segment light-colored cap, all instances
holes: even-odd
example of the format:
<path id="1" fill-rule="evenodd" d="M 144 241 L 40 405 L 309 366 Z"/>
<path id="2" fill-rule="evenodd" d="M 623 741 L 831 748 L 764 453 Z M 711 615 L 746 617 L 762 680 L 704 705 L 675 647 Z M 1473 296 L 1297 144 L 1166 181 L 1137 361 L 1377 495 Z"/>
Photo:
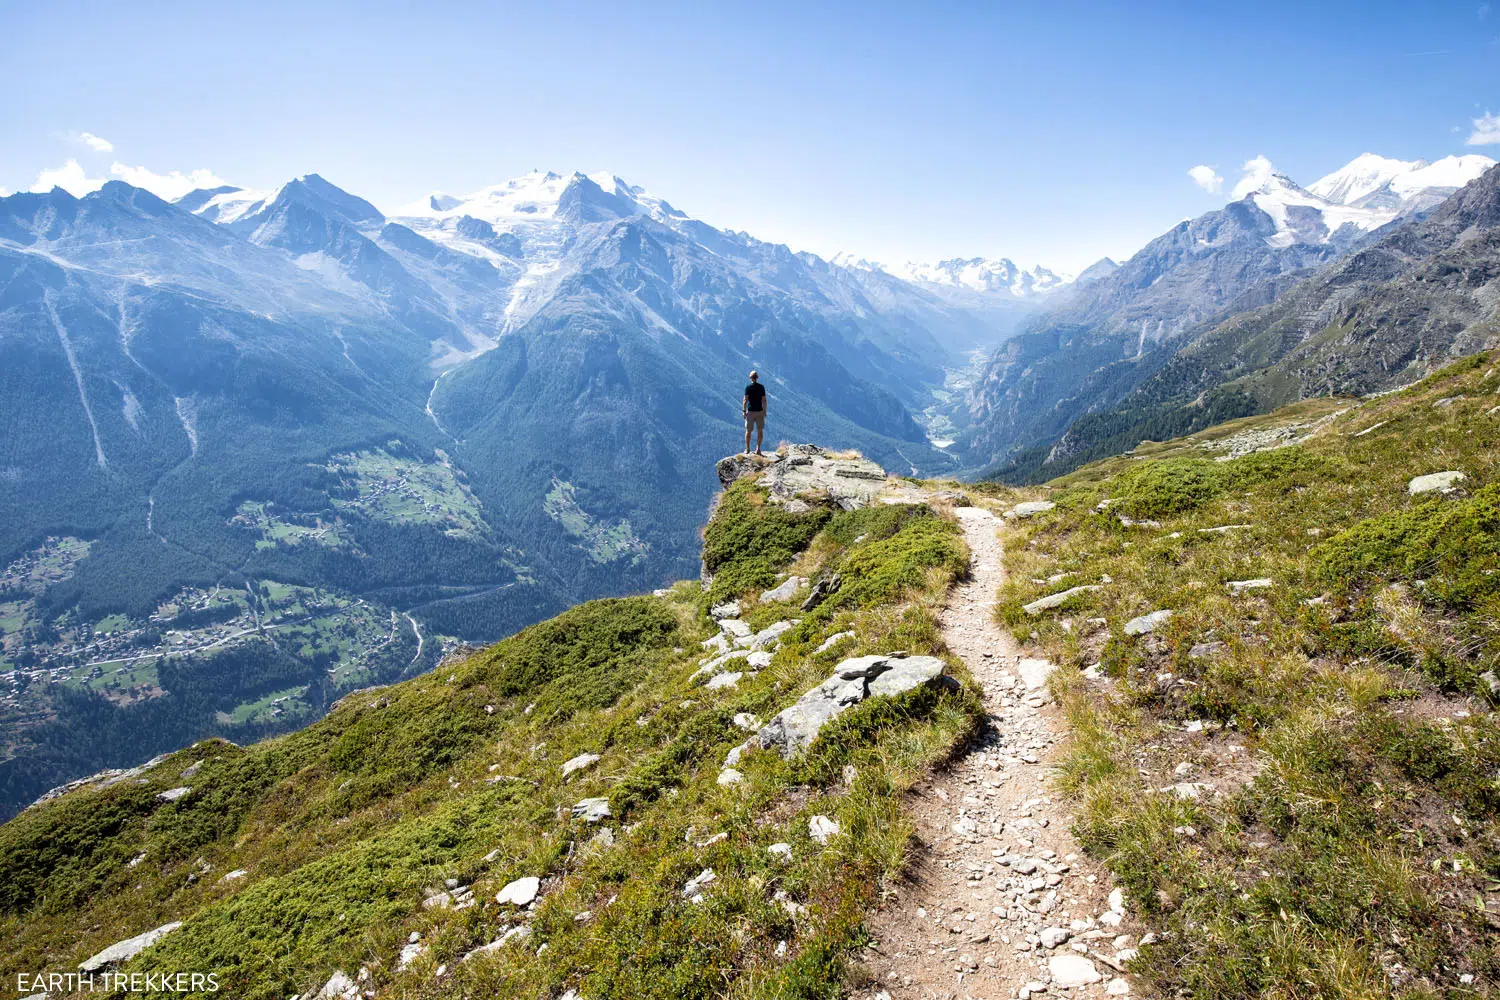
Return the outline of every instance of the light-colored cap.
<path id="1" fill-rule="evenodd" d="M 753 370 L 749 373 L 749 377 L 752 379 L 758 378 L 758 371 Z"/>

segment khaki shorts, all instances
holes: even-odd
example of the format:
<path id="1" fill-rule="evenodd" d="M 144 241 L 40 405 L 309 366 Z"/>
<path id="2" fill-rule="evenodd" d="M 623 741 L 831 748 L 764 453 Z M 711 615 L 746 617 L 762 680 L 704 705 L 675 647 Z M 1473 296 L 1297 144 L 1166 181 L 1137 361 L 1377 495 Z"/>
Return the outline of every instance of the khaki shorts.
<path id="1" fill-rule="evenodd" d="M 746 427 L 747 431 L 754 429 L 758 429 L 764 431 L 766 414 L 764 410 L 758 411 L 748 411 L 744 413 Z"/>

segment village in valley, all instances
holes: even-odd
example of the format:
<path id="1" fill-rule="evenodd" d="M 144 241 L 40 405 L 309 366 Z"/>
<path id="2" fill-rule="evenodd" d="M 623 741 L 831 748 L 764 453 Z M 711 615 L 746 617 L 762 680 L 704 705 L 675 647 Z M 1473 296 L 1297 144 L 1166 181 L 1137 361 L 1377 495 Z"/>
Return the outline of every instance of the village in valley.
<path id="1" fill-rule="evenodd" d="M 88 622 L 69 611 L 47 622 L 35 606 L 45 587 L 65 580 L 88 551 L 89 543 L 73 537 L 54 537 L 0 571 L 0 711 L 24 716 L 40 710 L 36 696 L 47 685 L 68 685 L 97 692 L 121 706 L 164 694 L 157 669 L 165 660 L 202 661 L 251 640 L 266 640 L 293 657 L 316 666 L 336 690 L 359 685 L 363 676 L 389 673 L 386 651 L 399 644 L 404 658 L 415 662 L 454 640 L 423 635 L 419 622 L 390 608 L 320 588 L 290 585 L 273 580 L 247 580 L 242 586 L 186 587 L 143 619 L 113 614 Z M 295 685 L 219 713 L 222 724 L 271 723 L 304 715 L 311 708 L 300 700 L 307 685 Z"/>

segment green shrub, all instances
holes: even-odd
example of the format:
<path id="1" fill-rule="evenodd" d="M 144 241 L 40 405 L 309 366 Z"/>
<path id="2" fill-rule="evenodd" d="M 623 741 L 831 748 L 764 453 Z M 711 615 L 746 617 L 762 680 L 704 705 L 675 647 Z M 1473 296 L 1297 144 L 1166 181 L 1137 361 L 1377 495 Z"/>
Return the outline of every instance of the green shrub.
<path id="1" fill-rule="evenodd" d="M 821 506 L 803 513 L 792 513 L 768 501 L 768 493 L 750 480 L 739 480 L 726 490 L 704 534 L 703 564 L 714 580 L 706 599 L 711 604 L 774 585 L 776 571 L 802 552 L 833 514 Z"/>
<path id="2" fill-rule="evenodd" d="M 863 607 L 895 600 L 904 592 L 924 585 L 928 570 L 937 568 L 955 578 L 965 570 L 967 562 L 958 526 L 929 513 L 924 516 L 910 517 L 897 533 L 883 540 L 862 543 L 847 554 L 839 568 L 843 583 L 836 596 L 836 604 L 847 607 Z"/>
<path id="3" fill-rule="evenodd" d="M 1469 499 L 1456 501 L 1433 499 L 1418 502 L 1416 506 L 1362 520 L 1315 549 L 1316 575 L 1327 585 L 1350 590 L 1392 580 L 1427 580 L 1422 592 L 1425 599 L 1456 607 L 1467 607 L 1500 590 L 1500 485 L 1486 486 Z"/>
<path id="4" fill-rule="evenodd" d="M 1117 492 L 1120 497 L 1119 512 L 1136 519 L 1161 518 L 1193 510 L 1219 496 L 1225 489 L 1225 477 L 1222 465 L 1208 460 L 1192 458 L 1175 458 L 1148 463 L 1119 477 Z"/>
<path id="5" fill-rule="evenodd" d="M 1323 457 L 1310 454 L 1300 447 L 1285 447 L 1248 454 L 1228 461 L 1217 461 L 1193 457 L 1170 458 L 1147 463 L 1118 477 L 1116 494 L 1121 500 L 1118 510 L 1127 516 L 1139 519 L 1163 518 L 1195 510 L 1228 492 L 1241 492 L 1272 483 L 1285 486 L 1300 483 L 1327 471 L 1331 463 Z"/>
<path id="6" fill-rule="evenodd" d="M 484 679 L 499 695 L 536 697 L 539 709 L 567 715 L 582 709 L 607 707 L 630 688 L 653 660 L 655 652 L 675 644 L 680 623 L 661 600 L 649 596 L 594 600 L 525 630 L 491 648 L 483 657 L 483 668 L 474 679 Z M 551 684 L 565 678 L 566 684 Z"/>
<path id="7" fill-rule="evenodd" d="M 935 517 L 934 512 L 925 505 L 909 504 L 879 504 L 851 511 L 840 511 L 831 518 L 823 532 L 825 536 L 845 547 L 855 544 L 856 539 L 862 538 L 864 542 L 881 541 L 894 535 L 914 519 Z"/>
<path id="8" fill-rule="evenodd" d="M 1266 451 L 1254 452 L 1218 465 L 1227 491 L 1244 491 L 1266 483 L 1308 479 L 1313 476 L 1327 473 L 1332 464 L 1326 457 L 1311 454 L 1300 447 L 1283 447 Z"/>

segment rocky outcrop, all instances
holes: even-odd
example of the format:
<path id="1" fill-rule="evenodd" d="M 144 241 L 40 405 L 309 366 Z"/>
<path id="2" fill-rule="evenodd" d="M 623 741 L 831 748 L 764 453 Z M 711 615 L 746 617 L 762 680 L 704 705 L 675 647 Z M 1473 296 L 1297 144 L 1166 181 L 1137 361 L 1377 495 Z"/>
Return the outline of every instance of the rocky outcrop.
<path id="1" fill-rule="evenodd" d="M 717 466 L 718 479 L 725 488 L 746 475 L 758 475 L 774 501 L 790 507 L 806 502 L 798 499 L 801 494 L 825 495 L 835 504 L 847 510 L 868 506 L 884 486 L 887 474 L 881 466 L 854 453 L 828 451 L 815 445 L 788 445 L 774 455 L 758 456 L 741 454 L 721 459 Z"/>

